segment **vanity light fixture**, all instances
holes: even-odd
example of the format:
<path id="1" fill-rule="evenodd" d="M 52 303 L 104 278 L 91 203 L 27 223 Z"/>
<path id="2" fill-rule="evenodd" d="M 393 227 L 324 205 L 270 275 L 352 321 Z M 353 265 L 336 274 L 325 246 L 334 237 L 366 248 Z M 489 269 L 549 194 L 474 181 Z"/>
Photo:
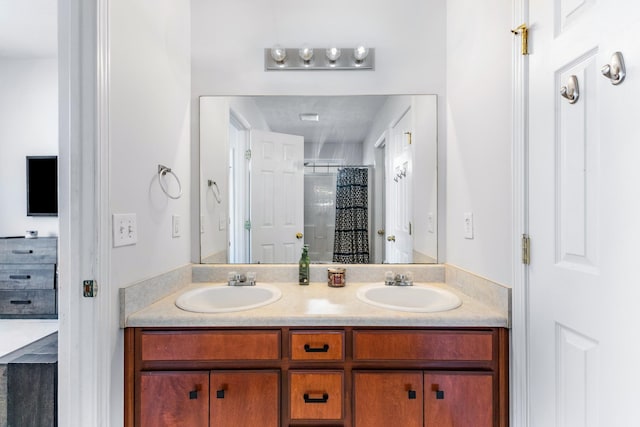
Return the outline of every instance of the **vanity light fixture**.
<path id="1" fill-rule="evenodd" d="M 313 57 L 314 53 L 313 49 L 305 45 L 301 48 L 300 48 L 298 52 L 299 56 L 303 61 L 306 66 L 310 65 L 310 62 Z"/>
<path id="2" fill-rule="evenodd" d="M 317 113 L 300 113 L 299 115 L 299 119 L 302 121 L 308 121 L 319 122 L 319 114 Z"/>
<path id="3" fill-rule="evenodd" d="M 279 45 L 272 46 L 274 47 L 264 49 L 265 71 L 286 70 L 373 70 L 375 59 L 375 49 L 360 45 L 354 48 L 341 48 L 334 46 L 327 48 L 313 48 L 306 45 L 299 48 L 286 48 Z M 314 52 L 324 52 L 324 55 L 314 55 Z"/>

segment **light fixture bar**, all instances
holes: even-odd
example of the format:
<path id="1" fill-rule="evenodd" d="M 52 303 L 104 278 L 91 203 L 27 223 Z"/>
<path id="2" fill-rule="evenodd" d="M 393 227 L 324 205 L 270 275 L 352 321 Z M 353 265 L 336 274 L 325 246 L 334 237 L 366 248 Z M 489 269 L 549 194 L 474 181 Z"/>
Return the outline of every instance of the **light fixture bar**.
<path id="1" fill-rule="evenodd" d="M 355 48 L 340 48 L 341 53 L 335 61 L 330 61 L 326 54 L 326 48 L 313 48 L 314 56 L 308 61 L 304 61 L 299 54 L 300 48 L 283 48 L 287 55 L 282 62 L 278 62 L 272 57 L 271 48 L 264 48 L 264 55 L 265 71 L 272 71 L 295 70 L 373 70 L 375 61 L 375 48 L 369 48 L 367 56 L 359 62 L 354 55 Z"/>

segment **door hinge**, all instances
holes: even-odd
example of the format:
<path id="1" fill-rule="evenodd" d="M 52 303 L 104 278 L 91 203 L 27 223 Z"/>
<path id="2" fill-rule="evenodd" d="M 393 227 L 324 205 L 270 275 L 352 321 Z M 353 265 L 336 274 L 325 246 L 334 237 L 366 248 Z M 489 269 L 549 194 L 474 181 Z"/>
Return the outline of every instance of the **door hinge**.
<path id="1" fill-rule="evenodd" d="M 516 35 L 520 34 L 521 36 L 521 54 L 523 55 L 527 55 L 529 54 L 528 49 L 528 28 L 526 24 L 526 22 L 515 29 L 511 30 L 512 33 Z"/>
<path id="2" fill-rule="evenodd" d="M 251 149 L 249 149 L 245 151 L 245 159 L 247 160 L 251 160 L 252 156 L 252 152 Z"/>
<path id="3" fill-rule="evenodd" d="M 252 227 L 251 222 L 250 220 L 246 220 L 244 223 L 244 229 L 247 230 L 251 230 Z"/>
<path id="4" fill-rule="evenodd" d="M 530 249 L 530 238 L 527 234 L 523 234 L 522 237 L 522 241 L 521 245 L 522 249 L 522 263 L 526 265 L 530 265 L 531 258 Z"/>
<path id="5" fill-rule="evenodd" d="M 97 296 L 98 286 L 97 287 L 97 282 L 94 280 L 84 280 L 83 283 L 83 296 L 87 298 L 92 298 Z"/>
<path id="6" fill-rule="evenodd" d="M 413 223 L 409 222 L 409 226 L 408 231 L 409 231 L 409 235 L 412 235 L 412 224 Z"/>

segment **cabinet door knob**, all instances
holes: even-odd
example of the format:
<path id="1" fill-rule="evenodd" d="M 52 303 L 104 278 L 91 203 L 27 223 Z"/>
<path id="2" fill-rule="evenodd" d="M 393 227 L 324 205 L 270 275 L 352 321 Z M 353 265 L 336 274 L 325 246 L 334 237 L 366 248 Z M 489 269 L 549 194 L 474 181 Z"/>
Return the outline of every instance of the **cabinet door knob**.
<path id="1" fill-rule="evenodd" d="M 417 394 L 415 390 L 408 390 L 408 399 L 412 400 L 417 398 Z"/>
<path id="2" fill-rule="evenodd" d="M 15 280 L 30 280 L 31 276 L 29 275 L 10 275 L 9 278 Z"/>
<path id="3" fill-rule="evenodd" d="M 221 399 L 223 399 L 225 396 L 225 390 L 223 389 L 221 390 L 217 390 L 216 393 L 216 398 Z"/>
<path id="4" fill-rule="evenodd" d="M 305 393 L 303 396 L 305 403 L 327 403 L 329 396 L 327 393 L 323 393 L 321 398 L 310 398 L 308 393 Z"/>
<path id="5" fill-rule="evenodd" d="M 329 344 L 325 344 L 321 347 L 312 347 L 308 344 L 305 344 L 304 347 L 305 352 L 312 353 L 328 352 L 329 348 Z"/>
<path id="6" fill-rule="evenodd" d="M 189 399 L 192 400 L 197 399 L 198 397 L 198 392 L 197 390 L 193 390 L 189 392 Z"/>

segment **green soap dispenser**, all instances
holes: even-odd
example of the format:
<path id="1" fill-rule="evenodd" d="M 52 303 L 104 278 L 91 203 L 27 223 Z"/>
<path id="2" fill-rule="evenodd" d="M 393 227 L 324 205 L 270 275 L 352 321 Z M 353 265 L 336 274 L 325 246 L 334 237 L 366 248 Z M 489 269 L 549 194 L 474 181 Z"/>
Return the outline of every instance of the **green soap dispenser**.
<path id="1" fill-rule="evenodd" d="M 299 263 L 299 285 L 309 285 L 309 281 L 310 277 L 309 268 L 310 261 L 308 253 L 308 245 L 305 244 L 303 247 L 302 254 Z"/>

